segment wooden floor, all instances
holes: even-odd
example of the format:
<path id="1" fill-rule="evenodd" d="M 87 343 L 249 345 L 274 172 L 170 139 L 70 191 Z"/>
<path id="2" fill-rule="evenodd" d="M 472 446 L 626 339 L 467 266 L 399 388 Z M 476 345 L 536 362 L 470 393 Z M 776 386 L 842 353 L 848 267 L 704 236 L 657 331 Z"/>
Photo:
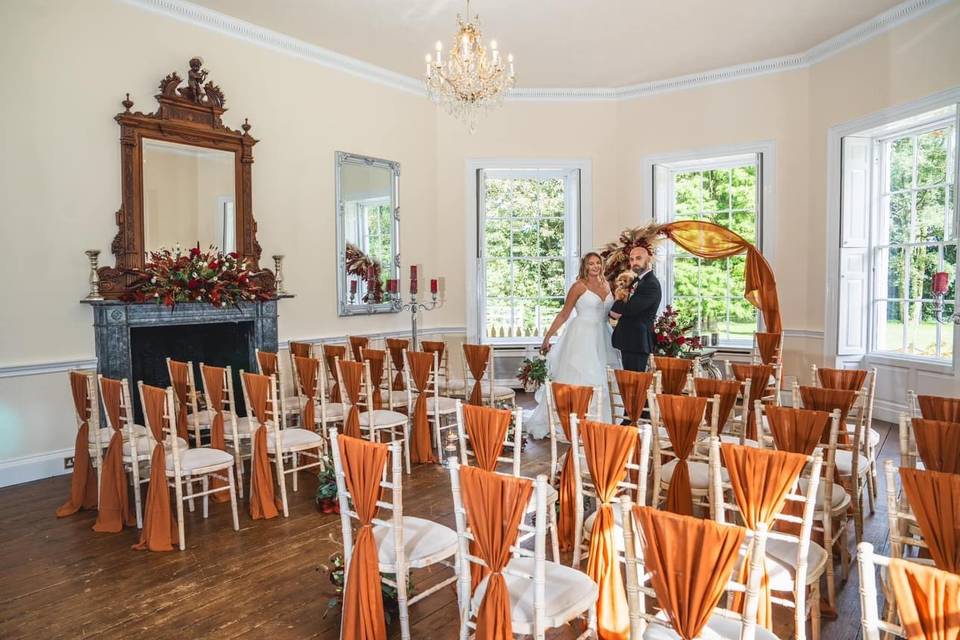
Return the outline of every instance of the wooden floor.
<path id="1" fill-rule="evenodd" d="M 68 475 L 0 490 L 0 515 L 3 537 L 0 547 L 0 638 L 244 638 L 337 638 L 340 610 L 327 608 L 333 589 L 325 569 L 330 555 L 339 549 L 340 516 L 320 514 L 313 505 L 316 480 L 302 474 L 299 494 L 291 493 L 290 518 L 253 522 L 244 508 L 239 534 L 231 529 L 229 503 L 212 505 L 210 518 L 204 521 L 199 509 L 186 517 L 187 551 L 163 553 L 138 552 L 129 548 L 139 539 L 135 528 L 116 534 L 93 533 L 94 512 L 84 512 L 59 520 L 53 514 L 69 493 Z M 404 514 L 425 517 L 454 527 L 448 476 L 440 466 L 418 466 L 404 483 Z M 444 588 L 411 609 L 412 638 L 444 639 L 457 637 L 455 593 Z M 822 637 L 826 640 L 846 640 L 860 637 L 858 588 L 855 568 L 848 583 L 840 590 L 838 620 L 825 620 Z M 882 472 L 877 514 L 865 518 L 865 539 L 884 552 L 887 535 Z M 532 441 L 525 456 L 524 475 L 544 472 L 550 455 L 544 442 Z M 881 461 L 897 455 L 897 436 L 892 425 L 877 423 L 882 439 Z M 414 584 L 421 589 L 448 574 L 437 570 L 414 573 Z M 777 634 L 786 639 L 788 614 L 775 610 Z M 547 633 L 549 638 L 571 638 L 576 635 L 568 628 Z M 390 636 L 399 638 L 399 626 L 391 625 Z"/>

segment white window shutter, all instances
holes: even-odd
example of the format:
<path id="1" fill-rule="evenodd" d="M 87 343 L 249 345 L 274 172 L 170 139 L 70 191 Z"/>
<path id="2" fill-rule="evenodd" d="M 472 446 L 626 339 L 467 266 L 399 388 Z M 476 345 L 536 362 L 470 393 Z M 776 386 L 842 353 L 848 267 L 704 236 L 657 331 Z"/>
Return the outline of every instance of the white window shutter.
<path id="1" fill-rule="evenodd" d="M 841 243 L 840 252 L 840 299 L 838 325 L 838 355 L 853 355 L 866 353 L 867 348 L 867 323 L 869 315 L 869 249 L 872 150 L 872 139 L 863 137 L 847 136 L 842 139 Z"/>

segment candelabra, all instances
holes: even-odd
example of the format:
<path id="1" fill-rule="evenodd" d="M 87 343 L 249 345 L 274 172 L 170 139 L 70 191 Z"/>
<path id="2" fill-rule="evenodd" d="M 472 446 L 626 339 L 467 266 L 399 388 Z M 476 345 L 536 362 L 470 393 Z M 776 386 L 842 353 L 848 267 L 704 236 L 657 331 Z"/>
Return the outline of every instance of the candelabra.
<path id="1" fill-rule="evenodd" d="M 388 291 L 386 294 L 386 301 L 391 304 L 393 309 L 397 311 L 410 311 L 411 315 L 411 335 L 412 339 L 411 350 L 418 350 L 418 314 L 424 311 L 429 311 L 434 309 L 441 304 L 438 299 L 436 291 L 431 292 L 431 301 L 428 303 L 422 303 L 417 301 L 417 295 L 415 291 L 410 292 L 409 302 L 404 302 L 399 293 L 394 294 Z"/>
<path id="2" fill-rule="evenodd" d="M 939 272 L 934 275 L 932 286 L 934 297 L 934 307 L 935 317 L 938 323 L 943 324 L 956 324 L 960 325 L 960 313 L 955 312 L 949 316 L 944 317 L 944 299 L 949 287 L 949 276 L 947 272 Z"/>
<path id="3" fill-rule="evenodd" d="M 84 300 L 92 301 L 103 300 L 99 287 L 98 262 L 99 250 L 87 250 L 85 253 L 89 260 L 90 265 L 89 284 L 89 293 Z"/>

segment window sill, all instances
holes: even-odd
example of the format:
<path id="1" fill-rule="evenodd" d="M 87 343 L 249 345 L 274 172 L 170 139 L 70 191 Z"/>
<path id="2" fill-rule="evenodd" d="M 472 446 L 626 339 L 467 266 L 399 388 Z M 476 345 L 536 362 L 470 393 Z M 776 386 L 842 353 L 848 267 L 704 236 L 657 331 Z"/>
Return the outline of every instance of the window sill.
<path id="1" fill-rule="evenodd" d="M 872 352 L 865 355 L 865 360 L 869 365 L 874 363 L 891 366 L 908 366 L 915 369 L 949 376 L 954 374 L 954 366 L 952 361 L 938 360 L 927 358 L 896 354 L 889 352 Z"/>

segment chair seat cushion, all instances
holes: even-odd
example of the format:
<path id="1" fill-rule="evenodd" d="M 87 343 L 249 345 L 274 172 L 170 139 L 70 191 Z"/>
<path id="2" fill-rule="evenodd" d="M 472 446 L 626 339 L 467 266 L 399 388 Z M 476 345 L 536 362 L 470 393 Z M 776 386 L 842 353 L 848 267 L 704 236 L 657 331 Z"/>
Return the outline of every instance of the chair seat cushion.
<path id="1" fill-rule="evenodd" d="M 325 405 L 326 421 L 338 421 L 343 419 L 346 404 L 333 402 L 326 402 Z M 315 410 L 316 421 L 320 422 L 322 418 L 321 407 L 320 403 L 317 403 Z"/>
<path id="2" fill-rule="evenodd" d="M 847 450 L 837 450 L 835 457 L 835 466 L 837 473 L 843 476 L 850 476 L 852 471 L 852 452 Z M 858 473 L 861 475 L 868 473 L 869 460 L 864 456 L 858 453 Z"/>
<path id="3" fill-rule="evenodd" d="M 388 390 L 384 389 L 380 391 L 382 400 L 384 406 L 391 404 L 395 407 L 406 407 L 408 400 L 408 392 L 405 390 Z M 417 394 L 415 390 L 413 394 L 414 399 Z"/>
<path id="4" fill-rule="evenodd" d="M 403 516 L 403 531 L 404 553 L 407 563 L 412 567 L 423 567 L 454 555 L 457 551 L 458 543 L 457 533 L 453 529 L 426 519 Z M 378 549 L 378 559 L 383 571 L 395 566 L 396 558 L 392 528 L 382 526 L 374 526 L 374 535 Z"/>
<path id="5" fill-rule="evenodd" d="M 145 435 L 136 439 L 137 450 L 139 458 L 145 458 L 149 459 L 152 455 L 152 446 L 149 438 Z M 123 456 L 128 459 L 131 455 L 131 449 L 129 440 L 124 440 L 123 445 Z M 186 451 L 189 446 L 186 440 L 178 437 L 178 446 L 180 451 Z M 168 442 L 165 446 L 169 458 L 171 448 Z"/>
<path id="6" fill-rule="evenodd" d="M 394 411 L 382 409 L 371 412 L 362 412 L 359 417 L 359 422 L 362 427 L 369 427 L 372 413 L 373 423 L 375 427 L 391 426 L 404 424 L 407 420 L 407 415 Z"/>
<path id="7" fill-rule="evenodd" d="M 584 573 L 570 567 L 548 561 L 545 563 L 544 606 L 544 619 L 547 628 L 560 627 L 576 616 L 588 610 L 598 597 L 598 585 Z M 504 578 L 509 592 L 513 633 L 530 634 L 534 623 L 534 580 L 504 572 Z M 522 557 L 512 559 L 507 567 L 533 576 L 535 562 L 533 558 Z M 472 607 L 475 611 L 482 601 L 490 577 L 485 577 L 478 586 L 472 598 Z"/>
<path id="8" fill-rule="evenodd" d="M 241 438 L 249 437 L 259 424 L 254 417 L 237 418 L 237 428 L 238 436 Z M 233 440 L 233 434 L 228 425 L 225 425 L 224 434 L 226 440 Z"/>
<path id="9" fill-rule="evenodd" d="M 455 413 L 457 399 L 441 396 L 431 396 L 427 398 L 427 412 L 430 414 L 437 413 L 442 414 Z"/>
<path id="10" fill-rule="evenodd" d="M 796 568 L 798 549 L 798 542 L 768 538 L 766 545 L 767 568 L 772 591 L 793 591 L 793 584 Z M 811 540 L 808 551 L 806 585 L 814 584 L 823 573 L 826 567 L 827 554 L 823 547 Z"/>
<path id="11" fill-rule="evenodd" d="M 494 386 L 493 390 L 493 394 L 495 399 L 500 399 L 513 398 L 516 396 L 516 392 L 513 388 L 498 386 Z"/>
<path id="12" fill-rule="evenodd" d="M 691 490 L 704 492 L 708 490 L 710 480 L 709 475 L 709 465 L 704 462 L 688 460 Z M 678 462 L 678 459 L 672 459 L 661 468 L 661 480 L 664 485 L 669 485 Z M 721 481 L 728 481 L 728 476 L 725 469 L 721 469 Z"/>
<path id="13" fill-rule="evenodd" d="M 108 447 L 114 431 L 111 427 L 104 427 L 99 429 L 100 444 L 104 448 Z M 147 431 L 146 427 L 135 423 L 132 427 L 134 433 L 138 436 L 147 436 Z M 90 430 L 88 441 L 91 446 L 95 446 L 95 435 L 93 430 Z M 128 430 L 125 428 L 121 430 L 121 435 L 125 441 L 128 437 Z"/>
<path id="14" fill-rule="evenodd" d="M 613 510 L 614 516 L 614 538 L 615 548 L 618 553 L 622 553 L 625 548 L 623 536 L 622 519 L 622 514 L 621 509 L 615 506 Z M 592 529 L 598 513 L 595 511 L 584 520 L 583 535 L 584 541 L 588 541 L 592 534 Z M 635 526 L 634 537 L 634 541 L 637 552 L 641 552 L 639 541 L 640 537 Z"/>
<path id="15" fill-rule="evenodd" d="M 869 431 L 869 444 L 871 447 L 875 447 L 879 445 L 880 441 L 880 435 L 878 431 L 872 428 Z M 853 435 L 855 432 L 855 425 L 848 423 L 845 426 L 848 434 L 851 434 L 851 440 Z"/>
<path id="16" fill-rule="evenodd" d="M 710 440 L 707 438 L 698 441 L 696 445 L 696 451 L 702 455 L 709 455 Z M 739 436 L 731 434 L 721 434 L 719 437 L 721 444 L 733 444 L 738 445 L 740 444 L 740 440 Z M 758 449 L 759 445 L 756 440 L 746 438 L 744 441 L 744 445 Z"/>
<path id="17" fill-rule="evenodd" d="M 709 619 L 699 636 L 701 640 L 723 640 L 740 638 L 742 627 L 741 621 L 715 613 Z M 677 640 L 681 638 L 667 622 L 667 626 L 659 624 L 649 624 L 644 631 L 642 640 Z M 755 640 L 778 640 L 777 635 L 757 624 L 755 628 Z M 668 616 L 662 611 L 657 615 L 657 619 L 666 621 Z"/>
<path id="18" fill-rule="evenodd" d="M 835 482 L 831 486 L 831 510 L 836 511 L 844 507 L 850 500 L 849 496 L 843 486 Z M 823 504 L 825 495 L 825 484 L 822 480 L 818 485 L 817 498 L 818 511 L 823 511 L 819 506 Z M 805 494 L 809 483 L 808 479 L 802 477 L 798 482 L 800 491 Z"/>
<path id="19" fill-rule="evenodd" d="M 231 466 L 234 462 L 233 456 L 225 451 L 207 447 L 200 447 L 179 452 L 181 472 L 192 473 L 198 470 L 210 468 L 221 468 Z M 166 455 L 166 465 L 167 471 L 174 471 L 174 455 Z"/>
<path id="20" fill-rule="evenodd" d="M 319 446 L 322 441 L 320 434 L 306 429 L 296 428 L 287 428 L 282 431 L 282 439 L 283 449 L 287 451 L 295 449 L 309 448 L 313 446 Z M 274 453 L 276 448 L 276 432 L 271 432 L 267 434 L 267 440 L 268 452 Z"/>

